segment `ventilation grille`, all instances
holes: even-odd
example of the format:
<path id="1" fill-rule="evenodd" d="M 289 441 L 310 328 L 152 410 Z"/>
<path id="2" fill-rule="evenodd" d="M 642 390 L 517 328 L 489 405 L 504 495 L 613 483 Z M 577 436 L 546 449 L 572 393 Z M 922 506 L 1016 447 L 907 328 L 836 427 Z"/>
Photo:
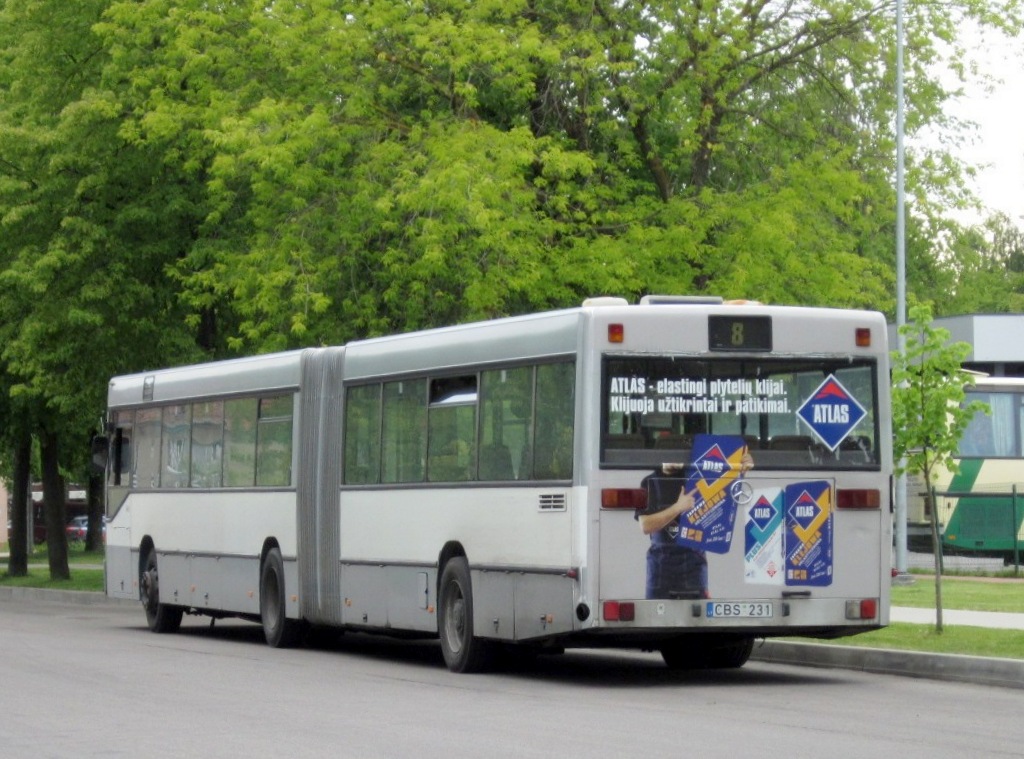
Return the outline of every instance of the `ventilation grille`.
<path id="1" fill-rule="evenodd" d="M 566 511 L 566 498 L 564 494 L 541 494 L 539 497 L 539 511 Z"/>

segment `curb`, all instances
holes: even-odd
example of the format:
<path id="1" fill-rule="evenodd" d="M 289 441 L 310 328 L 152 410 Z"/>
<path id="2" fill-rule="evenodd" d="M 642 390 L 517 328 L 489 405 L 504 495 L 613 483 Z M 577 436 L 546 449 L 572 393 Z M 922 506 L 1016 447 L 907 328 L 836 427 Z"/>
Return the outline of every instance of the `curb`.
<path id="1" fill-rule="evenodd" d="M 1024 689 L 1024 660 L 967 656 L 952 654 L 937 654 L 908 651 L 769 640 L 754 648 L 751 659 L 764 662 L 827 668 L 849 669 L 878 674 L 885 674 Z"/>
<path id="2" fill-rule="evenodd" d="M 131 605 L 138 606 L 140 602 L 136 599 L 115 599 L 109 598 L 103 593 L 92 591 L 71 591 L 24 587 L 0 586 L 0 600 L 9 599 L 90 606 L 112 605 L 117 606 Z"/>

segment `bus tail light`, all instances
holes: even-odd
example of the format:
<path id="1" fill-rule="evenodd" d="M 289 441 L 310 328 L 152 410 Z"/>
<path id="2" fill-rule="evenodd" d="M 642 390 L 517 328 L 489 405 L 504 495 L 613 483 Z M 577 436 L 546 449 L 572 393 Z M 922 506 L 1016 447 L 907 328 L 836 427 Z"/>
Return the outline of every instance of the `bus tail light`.
<path id="1" fill-rule="evenodd" d="M 879 509 L 881 505 L 881 494 L 879 490 L 875 489 L 838 489 L 836 496 L 836 502 L 837 508 L 844 509 L 857 509 L 866 510 Z"/>
<path id="2" fill-rule="evenodd" d="M 622 488 L 618 489 L 601 489 L 601 507 L 607 509 L 622 509 L 641 510 L 647 507 L 647 490 L 642 488 Z"/>
<path id="3" fill-rule="evenodd" d="M 624 325 L 620 323 L 610 323 L 608 326 L 608 341 L 611 343 L 620 343 L 624 342 Z"/>
<path id="4" fill-rule="evenodd" d="M 603 617 L 605 621 L 615 621 L 630 622 L 635 620 L 635 603 L 626 601 L 613 601 L 609 600 L 604 602 L 603 607 Z"/>
<path id="5" fill-rule="evenodd" d="M 870 328 L 859 327 L 855 331 L 855 344 L 859 347 L 870 347 L 872 343 L 871 330 Z"/>
<path id="6" fill-rule="evenodd" d="M 872 599 L 848 600 L 846 603 L 846 610 L 845 617 L 849 620 L 868 620 L 875 619 L 878 614 L 878 599 L 870 598 Z"/>

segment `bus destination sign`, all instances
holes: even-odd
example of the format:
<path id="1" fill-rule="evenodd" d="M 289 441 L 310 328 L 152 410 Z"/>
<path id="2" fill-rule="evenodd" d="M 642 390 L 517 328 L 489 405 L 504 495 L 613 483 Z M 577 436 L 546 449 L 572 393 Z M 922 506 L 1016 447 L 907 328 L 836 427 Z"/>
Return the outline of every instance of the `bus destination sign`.
<path id="1" fill-rule="evenodd" d="M 772 329 L 771 316 L 733 315 L 709 315 L 708 322 L 709 348 L 714 351 L 772 351 Z"/>

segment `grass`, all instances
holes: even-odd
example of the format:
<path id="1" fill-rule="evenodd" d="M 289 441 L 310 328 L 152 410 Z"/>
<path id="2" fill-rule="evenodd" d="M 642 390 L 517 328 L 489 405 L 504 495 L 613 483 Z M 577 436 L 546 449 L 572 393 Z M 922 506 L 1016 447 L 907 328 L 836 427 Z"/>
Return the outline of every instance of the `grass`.
<path id="1" fill-rule="evenodd" d="M 942 634 L 937 633 L 934 626 L 903 623 L 893 623 L 887 628 L 829 642 L 842 645 L 950 654 L 1019 659 L 1024 659 L 1024 637 L 1020 630 L 1009 630 L 945 625 Z"/>
<path id="2" fill-rule="evenodd" d="M 1024 581 L 997 581 L 985 578 L 967 579 L 945 577 L 942 581 L 943 609 L 1024 613 Z M 935 608 L 935 583 L 933 577 L 918 577 L 913 585 L 892 587 L 891 603 L 895 606 L 922 608 Z"/>
<path id="3" fill-rule="evenodd" d="M 942 634 L 935 633 L 934 625 L 894 623 L 887 628 L 833 641 L 841 645 L 1019 659 L 1024 659 L 1024 636 L 1020 631 L 945 625 Z M 976 577 L 970 578 L 945 577 L 942 583 L 943 609 L 954 609 L 1024 613 L 1024 581 Z M 30 568 L 28 577 L 12 578 L 4 571 L 0 572 L 0 586 L 28 587 L 103 592 L 103 552 L 84 552 L 80 544 L 68 547 L 72 579 L 64 581 L 50 581 L 45 546 L 36 547 L 29 559 Z M 914 585 L 892 587 L 892 604 L 896 606 L 935 608 L 935 585 L 932 576 L 918 576 Z"/>
<path id="4" fill-rule="evenodd" d="M 0 586 L 42 588 L 47 589 L 98 592 L 103 592 L 103 568 L 95 568 L 84 569 L 76 568 L 71 570 L 71 578 L 67 580 L 51 580 L 48 568 L 31 567 L 25 577 L 10 577 L 6 571 L 0 573 Z"/>
<path id="5" fill-rule="evenodd" d="M 28 574 L 23 577 L 12 577 L 8 574 L 6 565 L 0 573 L 0 586 L 37 588 L 94 592 L 104 592 L 104 576 L 103 569 L 104 555 L 102 551 L 85 552 L 82 543 L 71 543 L 68 549 L 68 561 L 71 566 L 69 580 L 54 580 L 50 578 L 47 550 L 45 544 L 34 546 L 32 554 L 28 557 L 29 567 Z"/>
<path id="6" fill-rule="evenodd" d="M 1003 658 L 1024 659 L 1024 637 L 1020 630 L 993 629 L 944 624 L 942 633 L 937 633 L 934 624 L 926 625 L 903 623 L 893 623 L 884 629 L 832 641 L 842 645 Z M 944 577 L 942 581 L 943 609 L 1024 613 L 1024 582 L 980 577 L 968 578 L 956 578 Z M 897 606 L 935 609 L 935 582 L 932 576 L 919 576 L 913 585 L 892 587 L 891 604 Z"/>

